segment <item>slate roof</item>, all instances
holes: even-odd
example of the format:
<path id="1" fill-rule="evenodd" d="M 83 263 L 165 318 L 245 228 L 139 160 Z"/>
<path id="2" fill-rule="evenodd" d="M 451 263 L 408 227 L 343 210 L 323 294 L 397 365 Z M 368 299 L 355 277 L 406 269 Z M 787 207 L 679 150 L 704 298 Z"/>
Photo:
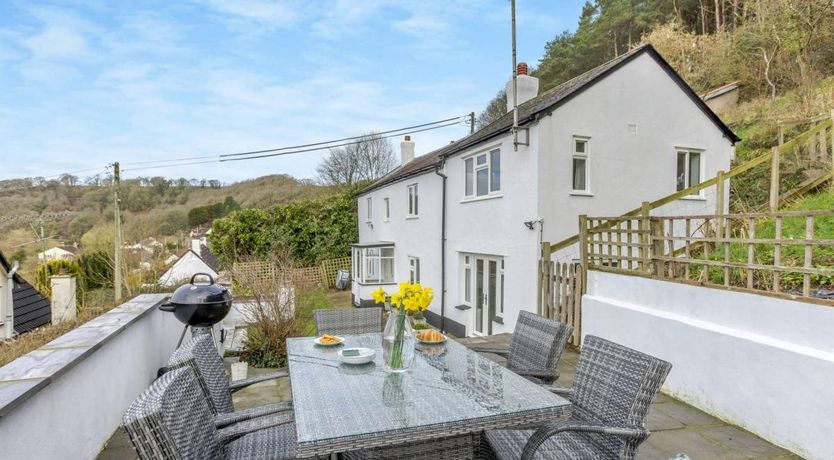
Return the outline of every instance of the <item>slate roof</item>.
<path id="1" fill-rule="evenodd" d="M 13 277 L 12 306 L 13 304 L 14 326 L 15 330 L 19 335 L 38 327 L 51 323 L 51 304 L 50 300 L 38 291 L 17 272 Z M 0 251 L 0 263 L 7 274 L 11 270 L 11 266 L 5 257 Z"/>
<path id="2" fill-rule="evenodd" d="M 200 248 L 200 252 L 198 255 L 210 268 L 216 272 L 220 271 L 221 266 L 220 262 L 207 246 L 201 243 Z"/>
<path id="3" fill-rule="evenodd" d="M 733 143 L 741 140 L 704 102 L 649 43 L 636 48 L 549 90 L 519 106 L 519 125 L 523 125 L 546 115 L 619 68 L 642 54 L 650 55 L 703 112 L 724 134 Z M 490 139 L 510 132 L 513 121 L 512 111 L 508 113 L 472 134 L 439 149 L 416 158 L 410 162 L 395 169 L 363 190 L 360 195 L 364 194 L 388 184 L 433 170 L 446 158 Z"/>

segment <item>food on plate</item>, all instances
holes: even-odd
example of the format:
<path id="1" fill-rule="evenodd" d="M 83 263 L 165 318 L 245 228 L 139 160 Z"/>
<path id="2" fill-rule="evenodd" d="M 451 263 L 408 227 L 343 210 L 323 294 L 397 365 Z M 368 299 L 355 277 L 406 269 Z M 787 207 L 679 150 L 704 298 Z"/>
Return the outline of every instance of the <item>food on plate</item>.
<path id="1" fill-rule="evenodd" d="M 425 330 L 418 333 L 417 336 L 420 340 L 430 342 L 440 342 L 445 340 L 446 338 L 445 336 L 437 331 L 433 330 Z"/>
<path id="2" fill-rule="evenodd" d="M 326 334 L 320 337 L 319 338 L 319 342 L 322 344 L 332 344 L 339 343 L 343 340 L 338 337 L 332 335 Z"/>

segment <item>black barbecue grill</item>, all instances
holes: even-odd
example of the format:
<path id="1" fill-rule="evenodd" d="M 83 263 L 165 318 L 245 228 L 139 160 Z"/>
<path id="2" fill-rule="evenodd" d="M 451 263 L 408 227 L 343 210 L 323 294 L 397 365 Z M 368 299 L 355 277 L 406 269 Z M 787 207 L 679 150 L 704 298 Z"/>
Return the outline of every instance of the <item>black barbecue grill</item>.
<path id="1" fill-rule="evenodd" d="M 169 301 L 158 306 L 160 310 L 173 313 L 178 320 L 185 324 L 185 330 L 189 327 L 196 328 L 206 328 L 210 331 L 213 326 L 224 319 L 232 307 L 232 296 L 228 289 L 216 283 L 211 275 L 204 273 L 198 273 L 193 275 L 188 284 L 181 286 L 174 292 Z M 205 276 L 209 279 L 209 284 L 196 284 L 195 279 L 199 276 Z M 177 346 L 181 344 L 185 331 L 184 331 Z"/>

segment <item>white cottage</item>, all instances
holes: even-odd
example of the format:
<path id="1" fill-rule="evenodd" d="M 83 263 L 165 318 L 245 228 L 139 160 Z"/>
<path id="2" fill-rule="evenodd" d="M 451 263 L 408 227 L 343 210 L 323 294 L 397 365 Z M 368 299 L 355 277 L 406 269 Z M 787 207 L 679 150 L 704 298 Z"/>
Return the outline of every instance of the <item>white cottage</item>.
<path id="1" fill-rule="evenodd" d="M 407 135 L 402 145 L 402 165 L 364 190 L 358 198 L 359 240 L 353 247 L 353 301 L 356 306 L 372 306 L 371 291 L 381 286 L 394 290 L 396 282 L 411 279 L 436 288 L 437 295 L 427 314 L 429 322 L 458 336 L 485 335 L 512 331 L 520 309 L 535 311 L 539 241 L 558 241 L 577 233 L 579 214 L 612 216 L 696 184 L 730 167 L 737 137 L 649 44 L 634 50 L 540 95 L 535 77 L 519 75 L 519 145 L 515 149 L 512 131 L 512 100 L 505 116 L 463 139 L 414 159 L 414 144 Z M 678 214 L 707 213 L 715 210 L 715 197 L 706 192 L 671 204 L 657 212 Z M 567 260 L 574 256 L 569 252 L 556 256 Z"/>

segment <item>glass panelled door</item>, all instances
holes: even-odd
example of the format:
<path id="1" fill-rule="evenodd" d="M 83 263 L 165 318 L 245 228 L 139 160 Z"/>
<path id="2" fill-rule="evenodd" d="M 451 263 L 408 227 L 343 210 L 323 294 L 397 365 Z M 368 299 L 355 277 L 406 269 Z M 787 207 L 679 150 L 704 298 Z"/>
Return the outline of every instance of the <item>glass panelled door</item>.
<path id="1" fill-rule="evenodd" d="M 492 334 L 492 322 L 496 315 L 499 300 L 498 273 L 499 259 L 497 258 L 478 256 L 473 256 L 475 268 L 474 299 L 474 332 L 479 335 L 488 334 Z"/>

